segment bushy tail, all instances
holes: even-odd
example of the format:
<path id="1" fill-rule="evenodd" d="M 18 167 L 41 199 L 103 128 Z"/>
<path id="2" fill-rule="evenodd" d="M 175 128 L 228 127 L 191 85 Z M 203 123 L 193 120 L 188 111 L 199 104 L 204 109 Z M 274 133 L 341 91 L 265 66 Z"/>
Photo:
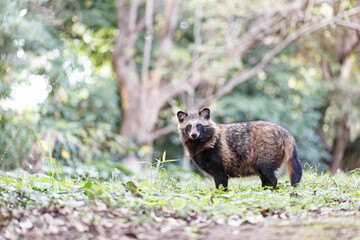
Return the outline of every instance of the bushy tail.
<path id="1" fill-rule="evenodd" d="M 295 142 L 296 141 L 292 141 L 292 142 L 288 149 L 286 149 L 287 156 L 285 156 L 285 161 L 288 174 L 291 181 L 291 186 L 295 187 L 296 186 L 298 185 L 302 177 L 302 166 L 299 159 L 297 149 Z"/>

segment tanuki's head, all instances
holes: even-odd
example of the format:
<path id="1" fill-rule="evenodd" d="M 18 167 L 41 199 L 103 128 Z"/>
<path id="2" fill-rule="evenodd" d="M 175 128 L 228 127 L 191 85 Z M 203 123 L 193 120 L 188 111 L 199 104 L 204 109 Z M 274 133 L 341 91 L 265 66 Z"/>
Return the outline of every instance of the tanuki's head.
<path id="1" fill-rule="evenodd" d="M 183 141 L 206 141 L 211 138 L 215 131 L 214 124 L 211 120 L 210 115 L 210 109 L 205 108 L 199 111 L 187 112 L 180 111 L 177 113 L 178 123 L 178 127 L 181 137 Z"/>

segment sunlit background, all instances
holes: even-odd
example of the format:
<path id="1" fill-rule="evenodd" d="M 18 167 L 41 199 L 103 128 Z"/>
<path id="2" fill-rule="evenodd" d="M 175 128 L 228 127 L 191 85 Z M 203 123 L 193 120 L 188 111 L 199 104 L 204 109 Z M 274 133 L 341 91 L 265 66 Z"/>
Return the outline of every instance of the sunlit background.
<path id="1" fill-rule="evenodd" d="M 24 167 L 24 163 L 34 160 L 34 149 L 37 144 L 34 130 L 45 140 L 49 132 L 54 139 L 53 157 L 65 166 L 89 165 L 99 168 L 106 165 L 136 168 L 143 165 L 136 163 L 158 158 L 166 151 L 168 158 L 179 160 L 172 167 L 193 168 L 185 154 L 176 131 L 176 111 L 210 106 L 214 121 L 226 123 L 259 120 L 273 121 L 289 130 L 297 140 L 301 161 L 322 171 L 350 170 L 360 166 L 360 101 L 359 46 L 360 14 L 356 1 L 325 1 L 309 5 L 304 1 L 217 1 L 155 2 L 151 13 L 146 15 L 147 1 L 140 1 L 136 12 L 130 12 L 131 0 L 116 8 L 116 1 L 52 1 L 0 0 L 0 169 L 6 170 Z"/>

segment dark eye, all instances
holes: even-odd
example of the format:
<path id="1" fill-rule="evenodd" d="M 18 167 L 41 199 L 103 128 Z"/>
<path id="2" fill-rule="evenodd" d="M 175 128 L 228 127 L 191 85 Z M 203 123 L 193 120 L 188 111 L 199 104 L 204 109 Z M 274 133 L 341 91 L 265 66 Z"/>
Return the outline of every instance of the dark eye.
<path id="1" fill-rule="evenodd" d="M 187 125 L 185 129 L 186 131 L 190 131 L 191 129 L 191 125 Z"/>
<path id="2" fill-rule="evenodd" d="M 197 124 L 196 127 L 198 128 L 202 128 L 204 126 L 201 124 Z"/>

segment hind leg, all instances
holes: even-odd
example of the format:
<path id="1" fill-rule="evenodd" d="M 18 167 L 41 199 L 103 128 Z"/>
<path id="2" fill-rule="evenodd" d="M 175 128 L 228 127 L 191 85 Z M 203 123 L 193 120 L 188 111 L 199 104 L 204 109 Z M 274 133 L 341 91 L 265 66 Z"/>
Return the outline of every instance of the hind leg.
<path id="1" fill-rule="evenodd" d="M 260 175 L 260 178 L 262 182 L 262 187 L 273 187 L 275 189 L 277 185 L 277 179 L 276 177 L 273 169 L 264 168 L 260 168 L 258 171 Z"/>

